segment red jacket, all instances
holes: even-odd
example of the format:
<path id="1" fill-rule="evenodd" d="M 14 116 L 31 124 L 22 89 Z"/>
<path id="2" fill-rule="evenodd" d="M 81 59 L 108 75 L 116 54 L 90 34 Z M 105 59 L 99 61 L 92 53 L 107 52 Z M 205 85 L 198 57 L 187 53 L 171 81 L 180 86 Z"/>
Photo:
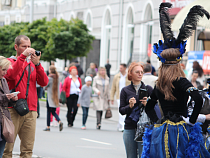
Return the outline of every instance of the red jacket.
<path id="1" fill-rule="evenodd" d="M 68 98 L 70 95 L 70 91 L 71 83 L 72 79 L 70 77 L 66 77 L 64 81 L 63 88 L 63 92 L 64 90 L 66 94 L 66 98 Z M 79 89 L 80 88 L 81 91 L 82 85 L 81 79 L 79 76 L 78 78 L 80 85 Z"/>
<path id="2" fill-rule="evenodd" d="M 35 66 L 31 61 L 28 63 L 25 61 L 26 57 L 26 56 L 22 54 L 16 59 L 8 58 L 12 65 L 12 69 L 8 69 L 7 73 L 5 76 L 5 77 L 7 80 L 9 87 L 10 90 L 15 88 L 15 86 L 18 82 L 22 74 L 24 69 L 24 75 L 16 90 L 20 92 L 18 95 L 18 99 L 25 98 L 27 86 L 28 74 L 28 68 L 26 68 L 30 62 L 31 71 L 30 76 L 30 77 L 28 93 L 27 103 L 30 111 L 37 111 L 37 97 L 36 82 L 41 86 L 46 86 L 48 83 L 48 78 L 41 64 L 39 66 Z"/>

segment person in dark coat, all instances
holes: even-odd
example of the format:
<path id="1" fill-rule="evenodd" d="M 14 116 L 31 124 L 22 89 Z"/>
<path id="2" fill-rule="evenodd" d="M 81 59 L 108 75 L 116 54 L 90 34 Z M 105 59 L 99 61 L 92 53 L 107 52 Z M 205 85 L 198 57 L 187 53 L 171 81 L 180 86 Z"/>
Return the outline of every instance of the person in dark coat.
<path id="1" fill-rule="evenodd" d="M 105 66 L 107 73 L 107 75 L 110 79 L 110 72 L 111 66 L 109 62 L 109 59 L 107 59 L 107 64 Z"/>

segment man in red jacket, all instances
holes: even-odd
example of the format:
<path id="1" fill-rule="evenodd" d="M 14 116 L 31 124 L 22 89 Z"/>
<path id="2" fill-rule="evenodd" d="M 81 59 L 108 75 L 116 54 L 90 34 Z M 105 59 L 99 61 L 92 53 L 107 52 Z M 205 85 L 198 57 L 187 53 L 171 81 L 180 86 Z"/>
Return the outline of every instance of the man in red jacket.
<path id="1" fill-rule="evenodd" d="M 11 116 L 13 122 L 15 126 L 15 139 L 18 134 L 21 141 L 20 146 L 21 151 L 20 156 L 26 158 L 31 158 L 35 139 L 36 120 L 37 116 L 37 101 L 36 82 L 41 86 L 46 86 L 48 82 L 48 78 L 43 68 L 40 63 L 40 56 L 36 56 L 35 51 L 31 46 L 30 40 L 27 36 L 21 35 L 16 37 L 15 41 L 15 45 L 16 55 L 7 59 L 12 63 L 12 68 L 8 70 L 5 76 L 7 80 L 10 90 L 15 88 L 16 85 L 20 79 L 22 75 L 23 71 L 25 71 L 23 77 L 18 86 L 15 90 L 20 92 L 18 95 L 18 99 L 24 98 L 25 100 L 26 94 L 28 75 L 29 65 L 30 63 L 30 77 L 28 93 L 27 101 L 29 109 L 29 113 L 23 116 L 21 116 L 12 108 L 9 109 Z M 14 143 L 7 143 L 5 149 L 3 157 L 6 158 L 12 158 L 12 154 Z"/>

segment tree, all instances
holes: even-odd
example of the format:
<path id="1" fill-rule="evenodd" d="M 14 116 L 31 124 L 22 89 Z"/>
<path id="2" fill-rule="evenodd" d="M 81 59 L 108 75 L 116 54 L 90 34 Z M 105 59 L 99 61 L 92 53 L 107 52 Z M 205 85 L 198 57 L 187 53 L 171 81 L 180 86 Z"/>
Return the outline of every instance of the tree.
<path id="1" fill-rule="evenodd" d="M 54 43 L 53 47 L 51 47 L 51 50 L 55 56 L 55 57 L 66 60 L 65 61 L 65 65 L 66 67 L 66 62 L 68 58 L 70 60 L 76 57 L 85 56 L 86 56 L 92 47 L 91 46 L 93 39 L 94 41 L 94 36 L 90 35 L 86 25 L 80 20 L 78 19 L 71 19 L 73 20 L 69 23 L 69 27 L 67 27 L 62 31 L 56 33 L 52 33 L 52 40 Z"/>
<path id="2" fill-rule="evenodd" d="M 15 41 L 15 37 L 17 37 L 20 33 L 21 30 L 29 24 L 27 23 L 25 23 L 21 22 L 23 23 L 14 23 L 10 25 L 5 25 L 4 27 L 0 27 L 0 54 L 6 57 L 9 57 L 16 54 L 15 51 L 14 47 Z"/>
<path id="3" fill-rule="evenodd" d="M 85 56 L 87 55 L 91 48 L 91 44 L 94 39 L 93 35 L 90 35 L 86 25 L 82 21 L 78 19 L 73 19 L 69 22 L 62 19 L 58 22 L 55 18 L 50 21 L 48 21 L 44 18 L 31 22 L 33 23 L 22 23 L 18 24 L 16 23 L 0 27 L 0 51 L 1 55 L 8 57 L 15 53 L 14 48 L 14 41 L 15 37 L 21 34 L 29 37 L 31 41 L 32 45 L 31 47 L 42 52 L 42 60 L 49 61 L 54 60 L 57 58 L 61 59 L 65 59 L 65 67 L 67 59 L 71 60 L 76 57 Z"/>

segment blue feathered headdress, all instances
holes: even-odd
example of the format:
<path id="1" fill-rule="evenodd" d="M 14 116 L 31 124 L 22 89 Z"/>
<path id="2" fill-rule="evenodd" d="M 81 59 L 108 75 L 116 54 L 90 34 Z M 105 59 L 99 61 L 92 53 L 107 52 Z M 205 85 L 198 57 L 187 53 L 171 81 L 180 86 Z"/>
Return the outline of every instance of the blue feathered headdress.
<path id="1" fill-rule="evenodd" d="M 199 19 L 199 17 L 203 17 L 205 14 L 208 19 L 209 19 L 210 16 L 208 12 L 201 6 L 197 5 L 191 8 L 184 22 L 179 31 L 179 34 L 176 40 L 171 29 L 171 23 L 168 11 L 168 8 L 171 8 L 172 4 L 170 3 L 161 3 L 160 8 L 159 6 L 160 24 L 161 31 L 163 35 L 164 41 L 160 40 L 158 44 L 156 42 L 153 47 L 153 52 L 157 55 L 159 60 L 163 63 L 165 63 L 166 59 L 161 56 L 162 51 L 166 49 L 173 48 L 178 48 L 180 52 L 180 56 L 173 60 L 169 60 L 172 61 L 180 61 L 182 57 L 185 52 L 186 42 L 187 42 L 186 39 L 192 35 L 193 30 L 197 29 L 196 28 L 197 23 Z"/>

